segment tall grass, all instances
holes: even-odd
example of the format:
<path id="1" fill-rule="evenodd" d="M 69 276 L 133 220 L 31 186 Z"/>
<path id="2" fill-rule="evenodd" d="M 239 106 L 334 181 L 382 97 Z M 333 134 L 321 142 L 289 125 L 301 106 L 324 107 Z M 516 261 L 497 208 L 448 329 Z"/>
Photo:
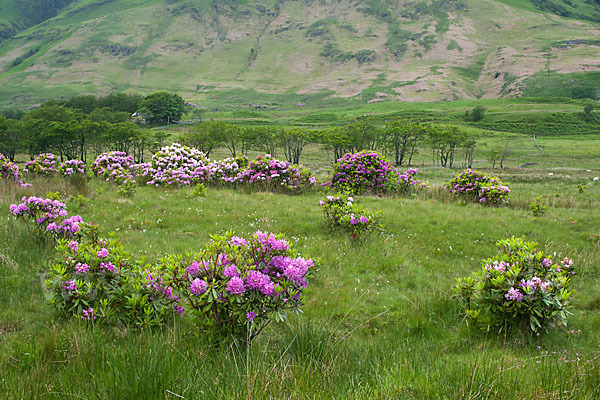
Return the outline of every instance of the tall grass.
<path id="1" fill-rule="evenodd" d="M 202 336 L 188 317 L 178 319 L 170 326 L 149 332 L 119 327 L 85 327 L 75 320 L 60 320 L 47 303 L 43 286 L 44 274 L 53 256 L 53 243 L 31 237 L 24 225 L 7 215 L 8 205 L 24 195 L 43 195 L 50 190 L 77 196 L 80 190 L 62 181 L 35 180 L 32 188 L 0 186 L 0 255 L 0 397 L 10 399 L 200 399 L 310 399 L 333 398 L 356 399 L 424 398 L 471 399 L 592 399 L 600 396 L 600 350 L 597 338 L 600 332 L 600 251 L 600 213 L 588 202 L 598 202 L 598 187 L 591 185 L 580 194 L 573 182 L 586 179 L 585 172 L 571 172 L 572 178 L 555 179 L 542 170 L 520 178 L 515 170 L 496 171 L 513 189 L 512 205 L 503 209 L 456 202 L 442 187 L 454 171 L 423 168 L 422 175 L 431 182 L 431 189 L 412 197 L 359 197 L 358 202 L 366 209 L 382 211 L 386 234 L 353 244 L 345 234 L 327 230 L 317 201 L 325 194 L 314 191 L 295 196 L 209 188 L 206 198 L 188 198 L 191 189 L 140 188 L 131 200 L 119 199 L 112 185 L 94 180 L 85 190 L 89 202 L 67 201 L 68 207 L 114 234 L 135 254 L 152 259 L 164 253 L 197 250 L 205 245 L 212 233 L 230 230 L 246 235 L 259 229 L 284 233 L 301 252 L 320 258 L 318 274 L 311 284 L 302 316 L 290 316 L 288 323 L 270 326 L 247 351 L 230 343 L 217 344 Z M 573 257 L 578 267 L 577 287 L 569 327 L 556 328 L 539 337 L 515 332 L 501 337 L 471 329 L 458 304 L 450 298 L 454 278 L 468 274 L 495 251 L 494 241 L 512 235 L 524 235 L 550 250 Z M 549 204 L 546 214 L 533 222 L 527 202 L 543 193 Z"/>

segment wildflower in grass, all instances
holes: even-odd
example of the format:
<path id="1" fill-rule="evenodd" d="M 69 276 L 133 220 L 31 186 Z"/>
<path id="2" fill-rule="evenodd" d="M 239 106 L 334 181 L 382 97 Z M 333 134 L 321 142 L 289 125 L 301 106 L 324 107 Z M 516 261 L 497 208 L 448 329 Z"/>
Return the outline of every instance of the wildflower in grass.
<path id="1" fill-rule="evenodd" d="M 198 278 L 195 278 L 192 282 L 190 286 L 190 290 L 194 295 L 198 296 L 205 292 L 207 290 L 207 286 L 208 286 L 207 282 Z"/>

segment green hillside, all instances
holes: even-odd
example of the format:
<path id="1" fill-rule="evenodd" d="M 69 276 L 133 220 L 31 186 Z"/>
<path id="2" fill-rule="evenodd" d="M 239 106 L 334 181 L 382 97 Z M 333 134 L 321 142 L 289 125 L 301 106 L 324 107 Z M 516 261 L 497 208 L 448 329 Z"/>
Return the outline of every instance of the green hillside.
<path id="1" fill-rule="evenodd" d="M 103 94 L 117 90 L 153 91 L 168 90 L 177 92 L 189 100 L 208 103 L 215 99 L 232 98 L 248 103 L 335 103 L 344 99 L 355 99 L 363 102 L 451 100 L 558 94 L 565 97 L 595 96 L 594 87 L 600 86 L 599 22 L 600 6 L 596 0 L 434 0 L 412 1 L 370 0 L 366 1 L 216 0 L 59 0 L 43 15 L 35 12 L 36 1 L 15 2 L 0 0 L 0 22 L 14 27 L 14 36 L 0 43 L 0 104 L 12 103 L 33 104 L 47 99 L 83 93 Z M 28 10 L 16 3 L 30 4 Z"/>

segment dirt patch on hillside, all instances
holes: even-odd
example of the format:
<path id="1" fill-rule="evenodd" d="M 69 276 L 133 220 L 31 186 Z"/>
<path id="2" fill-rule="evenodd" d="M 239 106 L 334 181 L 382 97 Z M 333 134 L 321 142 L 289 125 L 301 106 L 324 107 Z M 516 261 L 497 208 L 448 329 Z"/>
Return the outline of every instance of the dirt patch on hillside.
<path id="1" fill-rule="evenodd" d="M 593 71 L 600 71 L 600 46 L 582 45 L 584 46 L 576 46 L 565 49 L 553 49 L 553 55 L 558 57 L 550 61 L 550 69 L 558 73 L 564 74 L 569 73 L 577 73 Z"/>

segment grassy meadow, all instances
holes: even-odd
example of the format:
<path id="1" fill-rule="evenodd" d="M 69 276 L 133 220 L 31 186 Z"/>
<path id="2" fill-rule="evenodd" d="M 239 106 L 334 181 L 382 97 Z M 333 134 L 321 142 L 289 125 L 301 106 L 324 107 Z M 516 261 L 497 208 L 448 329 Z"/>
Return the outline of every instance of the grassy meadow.
<path id="1" fill-rule="evenodd" d="M 447 195 L 442 186 L 457 171 L 431 167 L 424 149 L 415 164 L 420 167 L 420 176 L 430 182 L 430 189 L 412 197 L 359 197 L 359 204 L 370 211 L 382 210 L 385 234 L 368 238 L 364 243 L 351 243 L 346 233 L 328 230 L 318 202 L 326 194 L 317 190 L 296 196 L 210 188 L 205 198 L 189 198 L 192 188 L 139 188 L 133 198 L 119 198 L 113 185 L 93 179 L 86 188 L 74 188 L 61 179 L 30 178 L 31 188 L 0 185 L 0 267 L 0 397 L 4 399 L 189 399 L 211 398 L 282 399 L 594 399 L 600 397 L 600 212 L 600 183 L 592 180 L 599 174 L 597 138 L 591 136 L 542 138 L 543 155 L 533 146 L 531 137 L 514 135 L 515 151 L 506 169 L 492 169 L 483 156 L 478 157 L 477 165 L 498 176 L 512 188 L 511 205 L 504 209 L 457 203 Z M 24 224 L 9 217 L 8 206 L 24 195 L 44 195 L 50 191 L 75 196 L 67 202 L 69 214 L 78 214 L 116 236 L 133 253 L 152 261 L 162 254 L 197 250 L 208 244 L 210 235 L 230 230 L 242 236 L 259 230 L 283 233 L 300 252 L 319 259 L 319 270 L 310 284 L 302 316 L 291 315 L 287 324 L 271 324 L 248 350 L 231 344 L 215 344 L 202 336 L 185 316 L 164 329 L 149 331 L 122 328 L 88 327 L 76 320 L 60 320 L 46 301 L 43 279 L 54 254 L 53 243 L 32 238 Z M 576 289 L 568 327 L 557 327 L 538 337 L 516 332 L 500 336 L 470 328 L 458 303 L 450 297 L 455 278 L 468 275 L 496 251 L 495 241 L 514 235 L 537 241 L 543 249 L 572 257 L 577 267 Z M 329 158 L 319 149 L 310 147 L 301 159 L 322 181 L 328 172 Z M 546 214 L 533 221 L 529 203 L 540 194 L 548 206 Z M 507 138 L 491 135 L 481 143 L 491 147 Z M 539 163 L 527 169 L 515 166 L 532 161 Z M 75 198 L 81 193 L 88 201 Z"/>

